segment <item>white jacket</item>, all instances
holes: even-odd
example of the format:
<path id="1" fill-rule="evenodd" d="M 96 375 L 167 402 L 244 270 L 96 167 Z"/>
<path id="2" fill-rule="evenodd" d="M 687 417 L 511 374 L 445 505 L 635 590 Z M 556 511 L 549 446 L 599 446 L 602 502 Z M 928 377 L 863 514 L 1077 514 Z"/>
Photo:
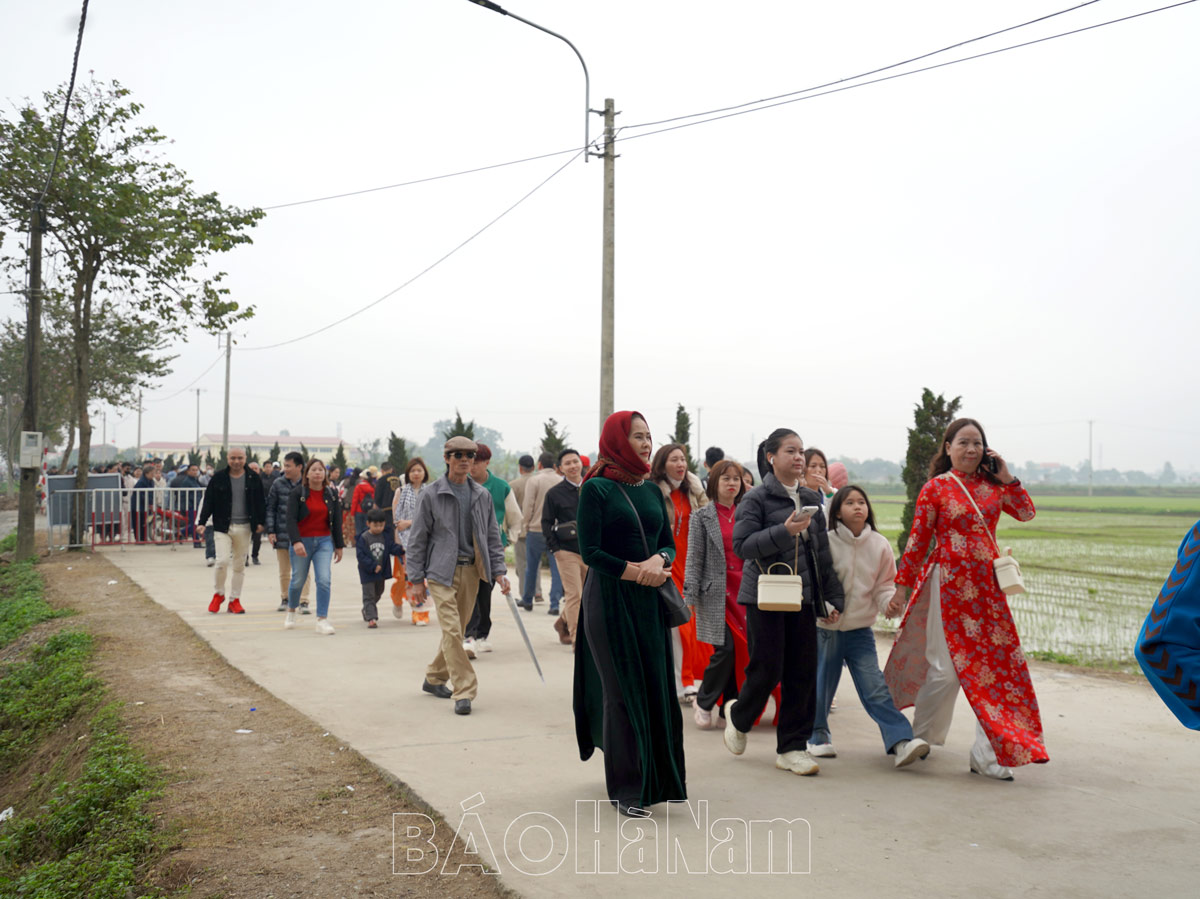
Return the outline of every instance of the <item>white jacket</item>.
<path id="1" fill-rule="evenodd" d="M 833 566 L 845 591 L 845 609 L 837 623 L 831 626 L 818 622 L 818 626 L 833 630 L 846 631 L 872 626 L 880 613 L 884 611 L 896 591 L 894 580 L 897 570 L 890 543 L 867 524 L 861 534 L 856 538 L 846 525 L 839 524 L 836 528 L 829 528 L 828 534 Z"/>

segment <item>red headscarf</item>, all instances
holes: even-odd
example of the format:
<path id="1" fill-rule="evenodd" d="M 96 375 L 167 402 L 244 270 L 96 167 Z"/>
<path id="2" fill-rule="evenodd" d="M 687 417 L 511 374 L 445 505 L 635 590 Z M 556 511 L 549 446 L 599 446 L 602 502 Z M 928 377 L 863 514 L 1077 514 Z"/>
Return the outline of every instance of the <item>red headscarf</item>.
<path id="1" fill-rule="evenodd" d="M 650 466 L 634 452 L 629 442 L 632 419 L 636 417 L 645 420 L 641 413 L 629 410 L 612 413 L 606 420 L 600 437 L 598 460 L 588 471 L 584 479 L 600 476 L 626 484 L 635 484 L 645 479 L 650 471 Z"/>

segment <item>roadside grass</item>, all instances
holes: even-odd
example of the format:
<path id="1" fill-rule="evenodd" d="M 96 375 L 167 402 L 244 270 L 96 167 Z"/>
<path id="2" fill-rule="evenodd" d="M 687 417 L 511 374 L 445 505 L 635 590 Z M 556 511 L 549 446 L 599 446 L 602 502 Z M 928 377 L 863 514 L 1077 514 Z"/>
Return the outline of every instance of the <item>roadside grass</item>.
<path id="1" fill-rule="evenodd" d="M 148 805 L 158 794 L 161 778 L 123 733 L 117 703 L 104 704 L 104 685 L 91 671 L 93 640 L 88 633 L 66 629 L 30 646 L 21 656 L 0 669 L 0 780 L 6 805 L 14 806 L 14 815 L 0 826 L 0 895 L 55 899 L 78 896 L 99 899 L 164 896 L 163 890 L 145 881 L 150 863 L 165 850 L 167 839 L 156 827 Z M 0 629 L 9 644 L 38 622 L 59 616 L 43 601 L 43 583 L 32 561 L 7 565 L 0 572 Z"/>

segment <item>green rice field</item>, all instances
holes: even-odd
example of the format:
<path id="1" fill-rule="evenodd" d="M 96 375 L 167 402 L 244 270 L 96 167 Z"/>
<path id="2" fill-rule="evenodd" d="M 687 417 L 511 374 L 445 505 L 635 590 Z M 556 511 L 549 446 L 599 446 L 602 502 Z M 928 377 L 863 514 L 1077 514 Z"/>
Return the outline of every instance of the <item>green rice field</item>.
<path id="1" fill-rule="evenodd" d="M 1031 657 L 1087 665 L 1134 670 L 1133 645 L 1144 619 L 1176 559 L 1178 545 L 1200 516 L 1200 496 L 1039 496 L 1035 489 L 1030 491 L 1039 512 L 1032 522 L 1022 523 L 1003 515 L 998 531 L 999 546 L 1011 548 L 1021 564 L 1028 593 L 1009 598 L 1024 649 Z M 895 546 L 904 499 L 903 495 L 871 495 L 879 529 Z M 896 623 L 880 620 L 880 626 L 894 627 Z"/>

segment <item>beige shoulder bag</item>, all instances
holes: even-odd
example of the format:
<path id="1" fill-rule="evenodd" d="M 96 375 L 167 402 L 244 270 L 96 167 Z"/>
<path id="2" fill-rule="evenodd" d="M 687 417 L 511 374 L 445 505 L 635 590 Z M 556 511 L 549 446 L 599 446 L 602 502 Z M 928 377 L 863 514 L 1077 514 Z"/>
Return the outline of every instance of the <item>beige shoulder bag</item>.
<path id="1" fill-rule="evenodd" d="M 997 558 L 992 561 L 998 585 L 1002 592 L 1008 595 L 1022 594 L 1026 592 L 1019 564 L 1009 547 L 1002 553 L 973 497 L 962 482 L 950 471 L 950 475 L 966 495 L 981 521 L 987 534 L 998 554 Z"/>

